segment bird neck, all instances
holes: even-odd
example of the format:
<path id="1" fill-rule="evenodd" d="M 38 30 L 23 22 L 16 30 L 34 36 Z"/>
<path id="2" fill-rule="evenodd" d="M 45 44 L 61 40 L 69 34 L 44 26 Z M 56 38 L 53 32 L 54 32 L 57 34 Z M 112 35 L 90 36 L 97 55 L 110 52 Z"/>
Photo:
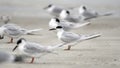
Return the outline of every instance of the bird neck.
<path id="1" fill-rule="evenodd" d="M 55 8 L 55 6 L 53 6 L 47 9 L 48 12 L 52 12 Z"/>
<path id="2" fill-rule="evenodd" d="M 86 10 L 81 7 L 79 9 L 79 13 L 82 13 L 86 11 Z"/>
<path id="3" fill-rule="evenodd" d="M 21 44 L 25 44 L 27 42 L 24 40 L 23 39 Z"/>
<path id="4" fill-rule="evenodd" d="M 66 19 L 68 16 L 69 15 L 65 13 L 61 13 L 60 16 L 61 19 Z"/>
<path id="5" fill-rule="evenodd" d="M 23 48 L 26 43 L 23 39 L 21 44 L 20 42 L 18 49 L 19 47 L 19 50 L 23 49 Z"/>
<path id="6" fill-rule="evenodd" d="M 58 38 L 61 38 L 62 35 L 65 31 L 63 29 L 59 29 L 57 33 Z"/>
<path id="7" fill-rule="evenodd" d="M 54 28 L 59 25 L 58 24 L 56 21 L 52 20 L 49 22 L 49 26 L 52 28 Z"/>
<path id="8" fill-rule="evenodd" d="M 0 34 L 4 34 L 6 32 L 4 32 L 6 28 L 4 27 L 0 27 Z"/>

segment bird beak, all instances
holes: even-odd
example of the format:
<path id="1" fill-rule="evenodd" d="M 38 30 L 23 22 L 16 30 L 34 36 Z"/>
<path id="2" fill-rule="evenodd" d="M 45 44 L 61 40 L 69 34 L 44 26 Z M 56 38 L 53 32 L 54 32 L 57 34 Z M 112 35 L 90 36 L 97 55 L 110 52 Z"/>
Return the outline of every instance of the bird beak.
<path id="1" fill-rule="evenodd" d="M 0 39 L 4 39 L 4 36 L 0 36 Z"/>
<path id="2" fill-rule="evenodd" d="M 49 28 L 49 31 L 53 30 L 57 30 L 55 28 L 51 28 L 50 30 Z"/>
<path id="3" fill-rule="evenodd" d="M 12 51 L 16 51 L 15 50 L 18 46 L 17 44 Z"/>

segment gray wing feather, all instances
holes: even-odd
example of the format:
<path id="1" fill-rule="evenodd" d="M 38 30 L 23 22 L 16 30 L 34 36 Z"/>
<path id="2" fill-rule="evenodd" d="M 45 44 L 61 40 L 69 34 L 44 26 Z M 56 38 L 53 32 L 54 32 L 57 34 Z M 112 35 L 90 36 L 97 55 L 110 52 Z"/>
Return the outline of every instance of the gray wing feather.
<path id="1" fill-rule="evenodd" d="M 61 8 L 56 8 L 52 11 L 59 14 L 63 9 Z"/>
<path id="2" fill-rule="evenodd" d="M 77 40 L 81 37 L 79 35 L 72 33 L 68 32 L 66 33 L 65 33 L 61 39 L 66 42 L 72 42 Z"/>
<path id="3" fill-rule="evenodd" d="M 7 24 L 3 26 L 8 29 L 5 30 L 5 34 L 6 32 L 7 34 L 15 36 L 20 35 L 23 33 L 20 29 L 20 27 L 15 25 L 16 24 Z"/>
<path id="4" fill-rule="evenodd" d="M 45 47 L 35 43 L 27 43 L 25 46 L 25 47 L 24 51 L 28 53 L 32 54 L 35 53 L 33 54 L 38 53 L 42 53 L 47 51 L 47 49 Z"/>

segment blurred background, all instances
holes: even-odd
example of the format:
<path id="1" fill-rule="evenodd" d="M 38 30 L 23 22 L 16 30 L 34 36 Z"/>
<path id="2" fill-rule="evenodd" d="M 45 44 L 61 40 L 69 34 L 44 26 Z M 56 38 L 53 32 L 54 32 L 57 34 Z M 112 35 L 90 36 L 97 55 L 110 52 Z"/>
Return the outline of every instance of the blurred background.
<path id="1" fill-rule="evenodd" d="M 120 9 L 120 0 L 0 0 L 0 15 L 8 15 L 13 16 L 28 17 L 48 17 L 48 15 L 43 9 L 44 7 L 50 4 L 53 4 L 65 7 L 65 8 L 74 7 L 79 7 L 81 5 L 86 5 L 86 6 L 95 10 L 110 11 L 116 11 L 118 15 L 116 16 L 120 16 L 120 11 L 119 13 Z"/>

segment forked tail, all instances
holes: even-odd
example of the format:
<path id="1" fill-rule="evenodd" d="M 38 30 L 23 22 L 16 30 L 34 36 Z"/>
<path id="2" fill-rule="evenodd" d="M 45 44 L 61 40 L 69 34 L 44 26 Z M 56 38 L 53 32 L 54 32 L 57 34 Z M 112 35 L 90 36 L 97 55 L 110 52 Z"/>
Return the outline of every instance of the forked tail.
<path id="1" fill-rule="evenodd" d="M 52 46 L 49 46 L 48 49 L 53 50 L 57 48 L 61 47 L 67 44 L 68 43 L 60 43 L 60 44 Z"/>
<path id="2" fill-rule="evenodd" d="M 90 24 L 90 22 L 86 22 L 82 23 L 78 23 L 74 24 L 72 28 L 77 28 L 85 26 Z"/>
<path id="3" fill-rule="evenodd" d="M 82 41 L 83 40 L 87 40 L 99 37 L 102 35 L 100 34 L 94 34 L 90 35 L 85 35 L 81 36 L 80 40 Z"/>
<path id="4" fill-rule="evenodd" d="M 31 35 L 33 35 L 35 31 L 36 32 L 41 30 L 43 29 L 34 29 L 32 30 L 26 30 L 26 34 Z"/>
<path id="5" fill-rule="evenodd" d="M 111 12 L 106 12 L 108 13 L 100 14 L 99 13 L 100 18 L 102 16 L 109 16 L 114 14 Z"/>

